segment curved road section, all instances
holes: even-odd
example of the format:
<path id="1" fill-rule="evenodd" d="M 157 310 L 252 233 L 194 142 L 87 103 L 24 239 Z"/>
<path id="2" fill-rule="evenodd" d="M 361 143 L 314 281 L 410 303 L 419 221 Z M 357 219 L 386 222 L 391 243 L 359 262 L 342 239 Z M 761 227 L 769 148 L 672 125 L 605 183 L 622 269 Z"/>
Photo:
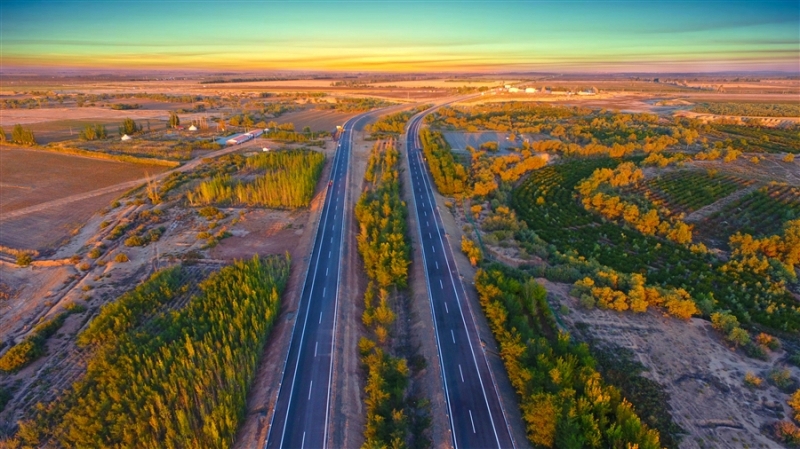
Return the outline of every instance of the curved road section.
<path id="1" fill-rule="evenodd" d="M 281 384 L 265 448 L 327 448 L 329 408 L 336 315 L 340 277 L 340 262 L 343 243 L 345 216 L 345 196 L 347 189 L 347 178 L 354 128 L 369 117 L 366 113 L 351 119 L 344 125 L 334 159 L 324 207 L 315 239 L 308 271 L 301 295 L 289 350 L 283 373 Z"/>
<path id="2" fill-rule="evenodd" d="M 412 196 L 416 213 L 424 266 L 432 311 L 453 442 L 454 448 L 513 448 L 514 444 L 478 335 L 475 323 L 435 201 L 430 180 L 426 170 L 418 137 L 420 125 L 425 112 L 411 119 L 407 132 L 406 150 L 410 169 Z"/>

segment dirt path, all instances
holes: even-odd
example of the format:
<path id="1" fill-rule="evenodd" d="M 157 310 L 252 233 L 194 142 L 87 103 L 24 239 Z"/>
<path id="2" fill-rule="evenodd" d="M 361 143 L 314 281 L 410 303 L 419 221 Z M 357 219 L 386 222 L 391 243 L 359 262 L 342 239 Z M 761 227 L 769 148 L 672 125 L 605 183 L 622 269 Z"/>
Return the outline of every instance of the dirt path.
<path id="1" fill-rule="evenodd" d="M 687 223 L 697 223 L 705 219 L 714 213 L 719 211 L 727 205 L 739 199 L 763 186 L 763 183 L 756 183 L 744 189 L 739 190 L 713 203 L 703 207 L 687 215 L 683 220 Z"/>
<path id="2" fill-rule="evenodd" d="M 38 212 L 42 212 L 57 207 L 111 193 L 117 192 L 134 188 L 147 182 L 150 180 L 155 182 L 161 180 L 173 172 L 184 172 L 194 170 L 203 163 L 206 159 L 219 157 L 242 149 L 242 146 L 231 146 L 196 158 L 179 167 L 148 178 L 147 177 L 105 187 L 87 192 L 77 194 L 38 204 L 4 213 L 0 213 L 0 222 Z"/>

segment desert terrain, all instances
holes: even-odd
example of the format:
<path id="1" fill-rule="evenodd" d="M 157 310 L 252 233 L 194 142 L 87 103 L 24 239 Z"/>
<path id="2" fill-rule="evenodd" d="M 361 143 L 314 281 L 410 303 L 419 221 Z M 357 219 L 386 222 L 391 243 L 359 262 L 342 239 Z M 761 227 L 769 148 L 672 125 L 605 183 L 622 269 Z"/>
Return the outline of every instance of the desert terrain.
<path id="1" fill-rule="evenodd" d="M 713 178 L 718 174 L 756 182 L 687 215 L 701 238 L 720 258 L 730 256 L 716 232 L 716 212 L 761 188 L 800 186 L 798 162 L 786 162 L 798 117 L 768 118 L 762 128 L 775 129 L 766 147 L 759 138 L 732 133 L 758 116 L 701 113 L 692 110 L 702 104 L 793 104 L 800 89 L 798 81 L 778 79 L 749 83 L 711 79 L 696 81 L 611 80 L 516 76 L 509 80 L 475 77 L 408 79 L 302 79 L 204 83 L 215 78 L 129 80 L 9 79 L 0 92 L 0 100 L 38 101 L 39 107 L 3 108 L 0 123 L 9 139 L 16 124 L 34 132 L 36 146 L 7 143 L 0 148 L 0 357 L 34 333 L 37 325 L 69 312 L 57 333 L 46 339 L 43 355 L 20 369 L 0 374 L 0 437 L 13 440 L 19 421 L 30 418 L 37 403 L 48 404 L 85 373 L 92 349 L 76 345 L 76 336 L 108 305 L 162 268 L 181 264 L 188 267 L 183 281 L 188 291 L 166 307 L 179 310 L 207 276 L 232 262 L 258 255 L 291 255 L 292 267 L 277 320 L 262 355 L 234 446 L 243 448 L 263 445 L 280 385 L 280 369 L 287 354 L 298 301 L 336 147 L 335 128 L 360 113 L 375 109 L 370 120 L 425 104 L 469 96 L 449 108 L 491 107 L 508 102 L 610 111 L 615 114 L 650 113 L 664 127 L 689 118 L 705 122 L 705 142 L 675 145 L 672 152 L 691 146 L 690 154 L 712 151 L 716 142 L 739 149 L 741 139 L 750 141 L 736 161 L 692 160 L 666 169 L 646 168 L 647 182 L 674 171 L 689 171 Z M 781 349 L 767 352 L 766 359 L 749 357 L 711 326 L 708 318 L 675 319 L 654 308 L 643 315 L 585 308 L 571 292 L 572 284 L 534 276 L 548 291 L 548 302 L 576 341 L 626 348 L 644 368 L 642 376 L 659 384 L 666 395 L 672 420 L 682 429 L 679 448 L 775 446 L 774 423 L 791 418 L 790 391 L 767 380 L 774 371 L 786 369 L 795 385 L 800 377 L 800 369 L 789 361 L 800 347 L 795 332 L 769 331 L 782 341 Z M 520 448 L 528 444 L 518 395 L 505 370 L 500 348 L 472 285 L 476 270 L 460 249 L 461 238 L 480 231 L 488 259 L 515 267 L 544 266 L 551 262 L 529 252 L 509 231 L 480 230 L 483 222 L 496 214 L 495 195 L 472 200 L 482 211 L 474 217 L 452 195 L 436 196 L 468 295 L 513 434 Z M 230 173 L 243 183 L 256 178 L 241 162 L 265 152 L 261 149 L 282 150 L 309 149 L 327 156 L 308 206 L 292 209 L 226 204 L 211 213 L 188 199 L 203 183 Z M 365 374 L 358 357 L 359 338 L 364 335 L 362 297 L 367 284 L 356 249 L 356 228 L 347 237 L 344 268 L 332 406 L 341 413 L 332 422 L 331 442 L 342 447 L 363 443 Z M 415 248 L 402 318 L 406 321 L 392 331 L 427 363 L 412 380 L 411 393 L 429 400 L 431 447 L 450 447 L 438 360 L 419 252 Z M 513 131 L 444 129 L 444 138 L 454 150 L 498 141 L 501 152 L 486 157 L 516 157 L 522 144 L 554 139 L 551 129 L 517 134 L 517 141 L 506 140 Z M 351 214 L 360 194 L 372 141 L 359 129 L 353 149 L 348 204 Z M 256 139 L 237 146 L 217 147 L 212 142 L 250 129 L 260 122 L 294 126 L 283 135 Z M 130 144 L 120 141 L 117 127 L 128 117 L 141 126 Z M 503 85 L 563 88 L 565 94 L 511 93 Z M 77 136 L 88 125 L 104 125 L 108 131 L 106 139 L 88 140 Z M 530 172 L 496 190 L 507 195 L 535 174 Z M 187 101 L 133 97 L 135 93 L 195 97 Z M 569 157 L 546 152 L 547 165 L 557 165 Z M 744 383 L 747 372 L 765 380 L 758 388 Z M 78 107 L 77 100 L 100 94 L 95 105 Z M 595 95 L 565 95 L 590 88 L 599 90 Z M 469 164 L 470 155 L 459 150 L 457 162 Z M 120 103 L 140 105 L 123 111 L 111 107 Z M 173 113 L 180 117 L 180 127 L 168 124 Z M 411 215 L 411 241 L 416 245 L 416 228 Z M 141 246 L 130 238 L 154 238 Z M 31 255 L 29 263 L 20 263 L 22 253 Z M 726 119 L 737 119 L 741 124 L 719 124 Z M 401 176 L 408 170 L 402 157 Z"/>

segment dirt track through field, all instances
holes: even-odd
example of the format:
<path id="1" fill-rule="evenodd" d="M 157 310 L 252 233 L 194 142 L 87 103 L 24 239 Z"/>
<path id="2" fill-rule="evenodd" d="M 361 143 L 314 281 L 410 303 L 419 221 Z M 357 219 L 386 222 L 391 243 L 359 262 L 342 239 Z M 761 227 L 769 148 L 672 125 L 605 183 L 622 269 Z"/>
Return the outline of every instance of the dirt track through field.
<path id="1" fill-rule="evenodd" d="M 114 185 L 107 187 L 98 189 L 88 192 L 73 195 L 20 209 L 4 213 L 0 213 L 0 222 L 19 217 L 33 213 L 46 211 L 53 208 L 58 207 L 79 201 L 128 189 L 134 188 L 142 183 L 145 179 L 138 179 L 136 180 Z"/>
<path id="2" fill-rule="evenodd" d="M 69 196 L 4 213 L 0 213 L 0 222 L 19 217 L 33 213 L 45 211 L 52 208 L 61 206 L 83 200 L 116 192 L 134 188 L 150 180 L 155 181 L 159 181 L 173 172 L 183 172 L 190 171 L 202 164 L 205 159 L 214 158 L 237 151 L 244 147 L 239 146 L 227 147 L 209 154 L 196 158 L 185 164 L 172 170 L 167 171 L 151 177 L 145 177 L 130 181 L 109 186 L 98 189 Z"/>

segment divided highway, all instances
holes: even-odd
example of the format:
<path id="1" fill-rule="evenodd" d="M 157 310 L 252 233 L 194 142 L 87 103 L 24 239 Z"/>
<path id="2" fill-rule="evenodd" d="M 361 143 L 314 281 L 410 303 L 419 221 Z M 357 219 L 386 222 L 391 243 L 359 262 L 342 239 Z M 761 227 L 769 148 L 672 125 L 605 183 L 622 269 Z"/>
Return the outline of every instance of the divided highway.
<path id="1" fill-rule="evenodd" d="M 334 158 L 328 190 L 316 235 L 306 278 L 299 303 L 289 350 L 279 392 L 265 448 L 327 448 L 330 395 L 333 363 L 332 355 L 334 342 L 340 274 L 340 265 L 345 223 L 345 197 L 348 186 L 347 177 L 353 140 L 352 133 L 356 126 L 368 119 L 368 113 L 351 118 L 344 126 Z"/>
<path id="2" fill-rule="evenodd" d="M 428 291 L 433 317 L 454 448 L 513 448 L 514 444 L 481 344 L 472 315 L 434 198 L 430 179 L 424 163 L 419 140 L 419 130 L 424 113 L 411 118 L 407 131 L 406 151 L 409 162 L 413 203 L 415 207 Z"/>

